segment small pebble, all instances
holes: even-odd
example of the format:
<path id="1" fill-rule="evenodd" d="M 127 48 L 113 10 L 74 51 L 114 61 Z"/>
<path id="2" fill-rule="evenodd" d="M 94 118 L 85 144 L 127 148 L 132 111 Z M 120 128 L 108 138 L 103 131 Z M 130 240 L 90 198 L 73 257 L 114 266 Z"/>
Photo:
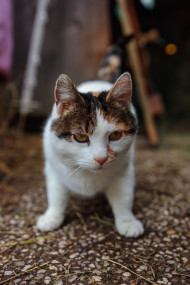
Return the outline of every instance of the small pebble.
<path id="1" fill-rule="evenodd" d="M 15 279 L 14 282 L 16 284 L 20 282 L 22 280 L 19 278 L 17 279 Z"/>
<path id="2" fill-rule="evenodd" d="M 70 258 L 72 258 L 72 259 L 77 257 L 79 254 L 80 253 L 75 253 L 71 255 L 70 254 Z"/>
<path id="3" fill-rule="evenodd" d="M 93 281 L 100 282 L 102 278 L 99 276 L 93 276 L 91 277 L 95 280 Z"/>
<path id="4" fill-rule="evenodd" d="M 131 273 L 129 272 L 124 272 L 126 273 L 121 274 L 126 277 L 130 277 L 131 275 Z"/>
<path id="5" fill-rule="evenodd" d="M 49 283 L 50 285 L 51 280 L 52 279 L 48 276 L 46 276 L 44 280 L 44 283 L 48 285 Z"/>
<path id="6" fill-rule="evenodd" d="M 41 274 L 42 274 L 46 272 L 46 270 L 45 269 L 41 269 L 36 273 Z"/>
<path id="7" fill-rule="evenodd" d="M 23 271 L 27 271 L 31 266 L 32 265 L 27 265 L 21 270 Z"/>
<path id="8" fill-rule="evenodd" d="M 25 265 L 25 262 L 23 261 L 17 261 L 16 263 L 15 261 L 15 266 L 21 267 Z"/>
<path id="9" fill-rule="evenodd" d="M 53 260 L 52 263 L 53 264 L 61 263 L 59 261 L 55 260 Z"/>
<path id="10" fill-rule="evenodd" d="M 13 272 L 11 271 L 5 271 L 4 275 L 7 276 L 9 276 L 13 274 Z"/>
<path id="11" fill-rule="evenodd" d="M 44 274 L 37 274 L 36 278 L 37 280 L 41 280 L 44 276 Z"/>
<path id="12" fill-rule="evenodd" d="M 75 275 L 71 277 L 68 281 L 71 283 L 75 281 L 78 277 L 79 276 Z"/>

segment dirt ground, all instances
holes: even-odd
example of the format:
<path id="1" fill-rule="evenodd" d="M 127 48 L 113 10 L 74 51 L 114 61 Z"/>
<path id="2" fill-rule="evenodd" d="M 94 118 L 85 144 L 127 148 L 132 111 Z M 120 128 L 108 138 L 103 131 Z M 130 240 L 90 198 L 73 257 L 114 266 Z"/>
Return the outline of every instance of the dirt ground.
<path id="1" fill-rule="evenodd" d="M 45 184 L 43 174 L 43 162 L 40 136 L 34 135 L 24 135 L 21 139 L 11 133 L 8 137 L 0 140 L 0 284 L 52 284 L 56 285 L 67 284 L 118 284 L 122 285 L 153 284 L 190 284 L 190 135 L 171 135 L 163 138 L 163 142 L 158 149 L 150 148 L 146 139 L 139 137 L 137 142 L 136 165 L 136 193 L 134 207 L 134 211 L 138 218 L 143 221 L 145 228 L 144 235 L 135 239 L 122 237 L 115 231 L 111 209 L 104 197 L 100 196 L 90 200 L 85 200 L 78 197 L 73 197 L 67 210 L 66 219 L 63 226 L 59 230 L 45 234 L 38 231 L 36 227 L 36 219 L 46 209 L 46 201 Z"/>

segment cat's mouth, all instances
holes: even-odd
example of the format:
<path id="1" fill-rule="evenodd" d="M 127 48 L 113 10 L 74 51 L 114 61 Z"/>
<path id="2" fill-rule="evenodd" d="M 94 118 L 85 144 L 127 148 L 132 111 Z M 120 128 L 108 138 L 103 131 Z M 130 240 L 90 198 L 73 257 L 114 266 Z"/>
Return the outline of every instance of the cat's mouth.
<path id="1" fill-rule="evenodd" d="M 99 166 L 96 168 L 92 170 L 99 171 L 105 168 L 106 167 L 100 166 Z"/>
<path id="2" fill-rule="evenodd" d="M 95 163 L 93 162 L 89 163 L 88 167 L 85 166 L 84 168 L 86 171 L 93 172 L 100 172 L 110 167 L 110 166 L 113 161 L 112 159 L 111 161 L 109 161 L 101 165 L 102 164 Z"/>
<path id="3" fill-rule="evenodd" d="M 105 161 L 107 162 L 101 165 L 102 164 L 93 164 L 92 168 L 90 168 L 90 172 L 91 171 L 97 172 L 95 171 L 100 172 L 102 170 L 104 170 L 110 167 L 112 164 L 114 160 L 115 159 L 108 159 L 108 161 Z"/>
<path id="4" fill-rule="evenodd" d="M 100 172 L 100 171 L 105 169 L 108 168 L 109 164 L 107 162 L 106 164 L 100 165 L 96 165 L 95 167 L 91 168 L 90 167 L 90 171 L 96 172 Z"/>
<path id="5" fill-rule="evenodd" d="M 100 167 L 98 168 L 90 169 L 91 172 L 96 173 L 100 172 L 104 169 L 106 168 Z"/>

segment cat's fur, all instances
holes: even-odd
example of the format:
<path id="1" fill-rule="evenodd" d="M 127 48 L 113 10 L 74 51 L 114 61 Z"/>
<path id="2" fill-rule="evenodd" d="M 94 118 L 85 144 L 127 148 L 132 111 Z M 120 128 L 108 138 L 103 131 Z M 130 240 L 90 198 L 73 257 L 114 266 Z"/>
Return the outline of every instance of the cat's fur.
<path id="1" fill-rule="evenodd" d="M 45 172 L 47 188 L 48 204 L 48 208 L 44 214 L 38 219 L 37 226 L 41 231 L 49 231 L 54 230 L 60 227 L 64 220 L 64 213 L 71 193 L 76 193 L 88 197 L 92 197 L 96 194 L 102 192 L 105 194 L 112 208 L 115 220 L 115 225 L 119 233 L 127 237 L 137 237 L 143 233 L 143 226 L 141 222 L 135 218 L 132 212 L 135 180 L 134 173 L 134 146 L 137 127 L 137 121 L 134 109 L 131 102 L 132 88 L 131 77 L 129 73 L 123 73 L 113 86 L 110 82 L 98 81 L 88 82 L 80 85 L 76 88 L 69 77 L 61 74 L 56 83 L 55 90 L 55 103 L 51 114 L 45 127 L 43 139 L 45 160 Z M 78 133 L 89 137 L 86 142 L 79 142 L 75 140 Z M 110 135 L 117 130 L 122 137 L 117 140 L 112 140 Z"/>

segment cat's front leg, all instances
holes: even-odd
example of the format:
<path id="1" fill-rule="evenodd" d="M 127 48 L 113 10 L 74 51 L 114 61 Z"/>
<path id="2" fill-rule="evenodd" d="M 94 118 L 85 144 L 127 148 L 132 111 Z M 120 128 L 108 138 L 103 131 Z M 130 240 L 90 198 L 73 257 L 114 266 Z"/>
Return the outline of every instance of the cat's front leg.
<path id="1" fill-rule="evenodd" d="M 68 201 L 68 195 L 69 197 L 68 191 L 57 176 L 53 169 L 48 165 L 47 164 L 45 169 L 46 179 L 47 193 L 48 203 L 48 207 L 44 214 L 39 217 L 37 223 L 37 228 L 42 231 L 51 231 L 56 229 L 60 227 L 62 224 L 64 220 L 64 214 Z"/>
<path id="2" fill-rule="evenodd" d="M 127 173 L 125 177 L 121 177 L 112 183 L 112 185 L 107 189 L 106 194 L 107 197 L 110 204 L 111 205 L 115 220 L 115 225 L 117 230 L 120 234 L 125 236 L 128 237 L 137 237 L 142 234 L 143 234 L 144 230 L 143 225 L 134 215 L 132 212 L 133 200 L 134 184 L 134 170 L 132 165 L 128 170 Z"/>

